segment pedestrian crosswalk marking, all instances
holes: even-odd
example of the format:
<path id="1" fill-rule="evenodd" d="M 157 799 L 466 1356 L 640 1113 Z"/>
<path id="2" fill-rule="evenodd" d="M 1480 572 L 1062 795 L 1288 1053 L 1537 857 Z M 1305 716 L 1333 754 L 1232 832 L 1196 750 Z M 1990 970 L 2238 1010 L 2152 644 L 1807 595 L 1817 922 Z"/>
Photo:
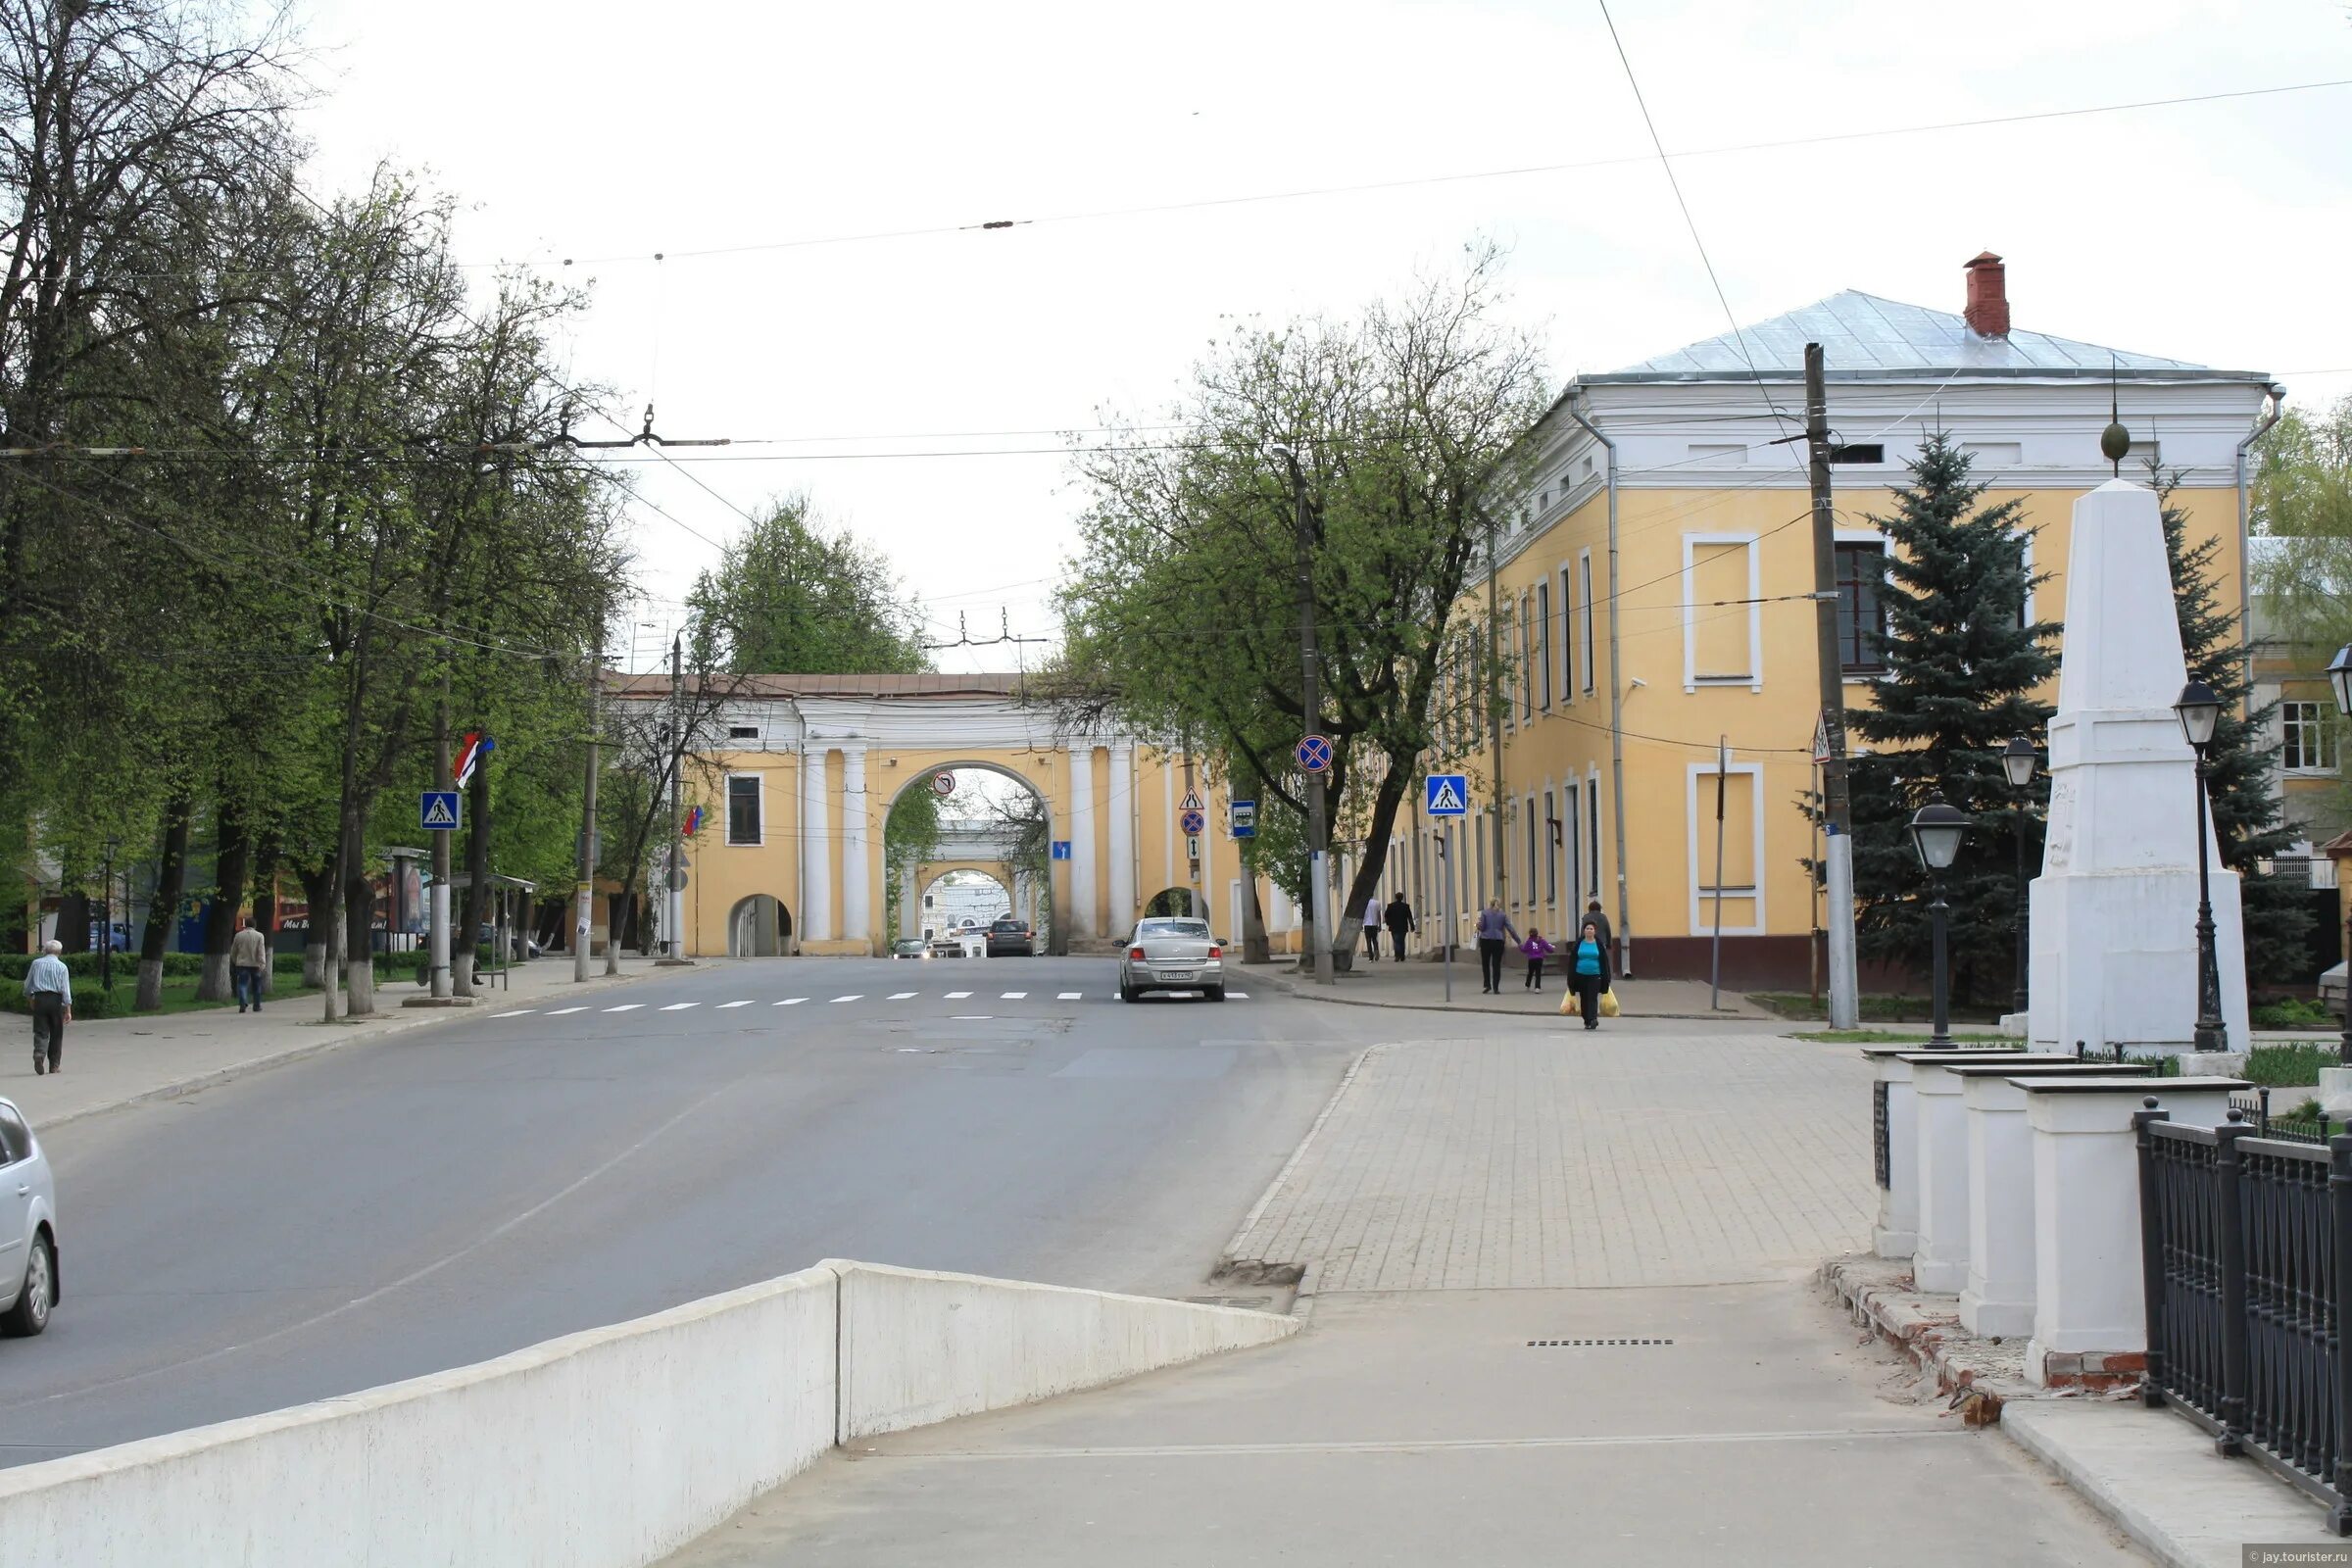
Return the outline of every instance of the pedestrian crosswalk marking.
<path id="1" fill-rule="evenodd" d="M 862 994 L 849 994 L 831 999 L 834 1004 L 848 1003 L 862 1000 Z"/>
<path id="2" fill-rule="evenodd" d="M 887 1000 L 897 1001 L 914 999 L 918 993 L 897 993 L 891 995 Z"/>
<path id="3" fill-rule="evenodd" d="M 1056 1000 L 1069 1001 L 1080 1000 L 1083 994 L 1079 992 L 1057 993 Z"/>
<path id="4" fill-rule="evenodd" d="M 718 1004 L 718 1010 L 747 1006 L 753 1004 L 753 999 L 746 999 Z"/>
<path id="5" fill-rule="evenodd" d="M 624 1012 L 641 1008 L 644 1004 L 625 1004 L 603 1009 L 609 1013 Z"/>
<path id="6" fill-rule="evenodd" d="M 952 991 L 945 994 L 948 1000 L 964 1000 L 972 996 L 971 991 Z"/>
<path id="7" fill-rule="evenodd" d="M 1028 994 L 1024 991 L 1008 991 L 1001 994 L 1001 1000 L 1024 1000 Z"/>
<path id="8" fill-rule="evenodd" d="M 682 1002 L 662 1006 L 660 1010 L 684 1010 L 700 1005 L 700 1002 Z"/>
<path id="9" fill-rule="evenodd" d="M 546 1015 L 551 1017 L 560 1016 L 590 1010 L 587 1005 L 584 1004 L 550 1010 Z"/>
<path id="10" fill-rule="evenodd" d="M 779 1006 L 788 1006 L 803 1004 L 808 1000 L 805 996 L 780 1000 L 772 1004 Z"/>
<path id="11" fill-rule="evenodd" d="M 538 1010 L 534 1008 L 523 1008 L 492 1015 L 493 1018 L 508 1018 L 529 1014 Z"/>
<path id="12" fill-rule="evenodd" d="M 1248 1000 L 1250 996 L 1248 992 L 1230 990 L 1225 993 L 1230 999 L 1239 1000 Z"/>

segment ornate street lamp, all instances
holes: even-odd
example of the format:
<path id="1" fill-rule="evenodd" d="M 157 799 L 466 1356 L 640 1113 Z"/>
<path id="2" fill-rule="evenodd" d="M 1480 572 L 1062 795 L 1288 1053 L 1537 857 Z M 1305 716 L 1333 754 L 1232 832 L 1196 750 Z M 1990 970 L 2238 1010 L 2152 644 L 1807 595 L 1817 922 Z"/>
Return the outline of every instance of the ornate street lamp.
<path id="1" fill-rule="evenodd" d="M 2341 649 L 2326 669 L 2341 714 L 2352 715 L 2352 644 Z M 2352 991 L 2348 991 L 2345 1025 L 2339 1050 L 2339 1062 L 2352 1067 Z M 2347 972 L 2352 975 L 2352 914 L 2347 914 L 2345 954 L 2348 961 Z"/>
<path id="2" fill-rule="evenodd" d="M 2226 1026 L 2222 1018 L 2219 971 L 2210 900 L 2206 782 L 2208 753 L 2215 736 L 2222 706 L 2220 697 L 2207 683 L 2191 679 L 2174 706 L 2185 736 L 2195 754 L 2196 836 L 2195 845 L 2200 894 L 2197 925 L 2199 1012 L 2194 1031 L 2194 1049 L 2201 1053 L 2227 1050 Z"/>
<path id="3" fill-rule="evenodd" d="M 2030 901 L 2027 874 L 2027 831 L 2029 819 L 2029 794 L 2037 766 L 2036 751 L 2031 739 L 2021 736 L 2010 740 L 2001 755 L 2002 767 L 2016 795 L 2015 813 L 2017 910 L 2012 1011 L 2022 1013 L 2029 1007 L 2028 980 Z"/>
<path id="4" fill-rule="evenodd" d="M 1917 853 L 1931 879 L 1932 897 L 1930 908 L 1933 937 L 1933 1030 L 1927 1049 L 1953 1050 L 1948 1017 L 1947 906 L 1943 894 L 1943 873 L 1952 865 L 1973 819 L 1937 797 L 1922 807 L 1908 825 Z"/>

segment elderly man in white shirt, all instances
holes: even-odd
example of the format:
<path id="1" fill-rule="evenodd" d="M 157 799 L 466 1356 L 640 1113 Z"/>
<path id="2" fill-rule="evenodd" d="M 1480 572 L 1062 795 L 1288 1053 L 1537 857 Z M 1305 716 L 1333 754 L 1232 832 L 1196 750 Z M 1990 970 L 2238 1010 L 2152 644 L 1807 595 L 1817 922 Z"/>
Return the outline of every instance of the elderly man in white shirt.
<path id="1" fill-rule="evenodd" d="M 62 1072 L 62 1044 L 65 1025 L 72 1017 L 72 991 L 70 974 L 62 957 L 62 943 L 53 939 L 45 942 L 42 954 L 28 966 L 24 984 L 33 1018 L 33 1066 L 36 1074 Z"/>

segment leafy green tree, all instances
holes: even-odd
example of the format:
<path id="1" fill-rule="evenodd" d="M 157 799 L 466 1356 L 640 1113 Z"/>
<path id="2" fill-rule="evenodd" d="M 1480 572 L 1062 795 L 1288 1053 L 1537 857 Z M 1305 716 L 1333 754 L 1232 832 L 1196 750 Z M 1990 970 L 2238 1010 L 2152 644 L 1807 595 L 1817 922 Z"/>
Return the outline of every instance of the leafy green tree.
<path id="1" fill-rule="evenodd" d="M 1262 781 L 1260 830 L 1252 860 L 1300 896 L 1308 879 L 1304 851 L 1277 859 L 1289 818 L 1304 819 L 1305 795 L 1289 754 L 1302 729 L 1332 736 L 1338 755 L 1325 786 L 1331 823 L 1361 823 L 1367 849 L 1350 887 L 1336 889 L 1338 930 L 1316 935 L 1344 956 L 1355 950 L 1355 915 L 1384 874 L 1384 855 L 1401 804 L 1436 737 L 1432 720 L 1441 670 L 1490 527 L 1489 507 L 1511 507 L 1524 485 L 1512 449 L 1547 402 L 1540 353 L 1532 337 L 1498 323 L 1498 254 L 1480 248 L 1457 274 L 1425 280 L 1402 301 L 1376 303 L 1354 320 L 1303 319 L 1278 329 L 1243 328 L 1212 349 L 1169 421 L 1188 433 L 1175 444 L 1131 431 L 1074 459 L 1093 498 L 1081 520 L 1081 551 L 1062 598 L 1066 655 L 1052 688 L 1080 717 L 1105 710 L 1147 736 L 1194 735 L 1220 772 Z M 1318 702 L 1308 712 L 1300 686 L 1298 534 L 1292 477 L 1277 446 L 1297 454 L 1307 506 L 1307 577 L 1319 626 Z"/>
<path id="2" fill-rule="evenodd" d="M 827 534 L 815 523 L 806 495 L 790 495 L 771 504 L 765 514 L 725 547 L 718 565 L 701 574 L 688 598 L 692 664 L 739 673 L 860 673 L 920 671 L 930 665 L 919 635 L 920 616 L 883 554 L 845 534 Z"/>
<path id="3" fill-rule="evenodd" d="M 1955 996 L 2006 994 L 2013 976 L 2016 909 L 2014 792 L 2002 772 L 1999 754 L 2011 737 L 2038 735 L 2052 710 L 2034 694 L 2057 673 L 2056 622 L 2023 620 L 2028 589 L 2042 580 L 2028 573 L 2017 500 L 1981 505 L 1985 485 L 1970 480 L 1971 458 L 1939 430 L 1925 439 L 1888 514 L 1871 516 L 1889 546 L 1884 590 L 1886 678 L 1872 685 L 1872 706 L 1847 710 L 1847 725 L 1867 749 L 1851 760 L 1858 933 L 1863 956 L 1926 971 L 1931 956 L 1927 880 L 1906 829 L 1916 808 L 1936 797 L 1980 819 L 1944 879 Z"/>

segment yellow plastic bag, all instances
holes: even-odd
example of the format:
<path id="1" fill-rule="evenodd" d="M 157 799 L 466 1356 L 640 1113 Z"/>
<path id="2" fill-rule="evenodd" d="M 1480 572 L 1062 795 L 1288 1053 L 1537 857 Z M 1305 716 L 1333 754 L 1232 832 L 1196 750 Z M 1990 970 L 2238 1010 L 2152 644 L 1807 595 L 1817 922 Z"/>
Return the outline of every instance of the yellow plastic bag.
<path id="1" fill-rule="evenodd" d="M 1557 1010 L 1562 1015 L 1576 1015 L 1580 1009 L 1580 1002 L 1575 990 L 1571 988 L 1564 991 Z"/>
<path id="2" fill-rule="evenodd" d="M 1613 1018 L 1620 1016 L 1621 1008 L 1612 989 L 1602 991 L 1599 1000 L 1599 1010 L 1602 1016 Z"/>

